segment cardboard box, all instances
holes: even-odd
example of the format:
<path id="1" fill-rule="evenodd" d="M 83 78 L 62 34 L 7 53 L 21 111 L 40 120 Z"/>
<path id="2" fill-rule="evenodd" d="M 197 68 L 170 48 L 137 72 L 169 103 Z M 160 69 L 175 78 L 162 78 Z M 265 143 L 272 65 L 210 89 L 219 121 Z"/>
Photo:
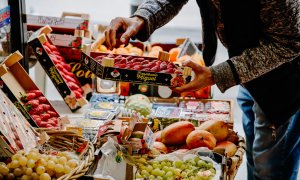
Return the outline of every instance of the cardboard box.
<path id="1" fill-rule="evenodd" d="M 67 83 L 60 72 L 58 70 L 48 54 L 44 48 L 43 44 L 48 41 L 51 45 L 52 44 L 51 40 L 48 39 L 42 32 L 44 31 L 49 32 L 49 29 L 47 30 L 44 28 L 35 32 L 31 37 L 29 41 L 30 46 L 33 48 L 34 53 L 36 56 L 41 65 L 42 66 L 56 88 L 61 95 L 65 102 L 67 104 L 71 111 L 75 111 L 77 110 L 87 103 L 86 99 L 84 97 L 78 98 L 77 99 L 75 95 L 72 91 L 68 86 Z"/>
<path id="2" fill-rule="evenodd" d="M 83 30 L 88 30 L 89 22 L 89 18 L 90 18 L 88 14 L 67 13 L 65 13 L 60 17 L 45 16 L 33 15 L 28 15 L 26 16 L 27 20 L 27 29 L 30 30 L 36 30 L 44 26 L 48 25 L 50 26 L 57 32 L 68 34 L 74 34 L 74 30 L 76 29 Z"/>
<path id="3" fill-rule="evenodd" d="M 106 66 L 101 64 L 96 60 L 94 58 L 100 55 L 108 55 L 108 53 L 96 53 L 92 52 L 90 56 L 85 53 L 82 53 L 82 62 L 84 62 L 86 68 L 92 72 L 97 76 L 102 79 L 115 81 L 130 82 L 140 84 L 160 85 L 165 86 L 172 86 L 173 82 L 178 80 L 182 81 L 186 83 L 191 81 L 191 74 L 190 76 L 191 71 L 187 71 L 190 73 L 184 74 L 186 73 L 180 74 L 173 74 L 161 73 L 142 71 L 126 69 L 111 67 Z M 145 57 L 145 59 L 152 60 L 156 60 L 158 59 L 154 58 Z M 142 58 L 139 56 L 132 56 L 130 57 L 137 58 Z M 127 57 L 131 55 L 129 55 L 122 55 L 122 57 Z"/>
<path id="4" fill-rule="evenodd" d="M 18 61 L 22 59 L 24 57 L 17 51 L 8 57 L 0 66 L 0 76 L 8 88 L 8 90 L 13 96 L 9 97 L 12 99 L 10 99 L 19 110 L 28 122 L 34 127 L 38 127 L 29 113 L 25 107 L 23 102 L 20 99 L 22 94 L 26 94 L 27 91 L 32 90 L 40 90 L 32 80 L 28 74 L 23 68 Z M 51 105 L 50 106 L 50 109 L 59 115 L 57 112 L 48 100 L 47 99 L 47 104 Z"/>
<path id="5" fill-rule="evenodd" d="M 79 32 L 83 32 L 77 35 L 59 34 L 53 33 L 47 34 L 47 35 L 54 45 L 57 46 L 65 47 L 76 48 L 81 49 L 82 48 L 84 44 L 89 44 L 93 41 L 91 39 L 84 37 L 84 31 L 82 30 L 78 30 Z M 27 32 L 28 40 L 33 33 L 35 33 L 32 31 L 29 31 Z M 75 31 L 77 31 L 76 29 Z"/>

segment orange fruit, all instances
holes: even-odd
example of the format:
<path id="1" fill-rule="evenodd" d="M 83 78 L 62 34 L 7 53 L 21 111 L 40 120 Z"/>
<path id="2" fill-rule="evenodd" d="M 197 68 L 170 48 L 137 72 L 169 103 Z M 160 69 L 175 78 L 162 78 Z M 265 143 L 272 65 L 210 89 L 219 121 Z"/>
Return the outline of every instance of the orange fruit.
<path id="1" fill-rule="evenodd" d="M 100 45 L 97 50 L 100 52 L 107 52 L 108 50 L 106 46 L 104 45 Z"/>
<path id="2" fill-rule="evenodd" d="M 148 57 L 153 57 L 158 58 L 159 52 L 160 51 L 152 51 L 148 53 Z"/>
<path id="3" fill-rule="evenodd" d="M 143 53 L 142 49 L 136 47 L 132 47 L 129 49 L 129 53 L 135 55 L 142 56 L 143 54 Z"/>
<path id="4" fill-rule="evenodd" d="M 181 48 L 177 48 L 179 47 L 170 49 L 169 53 L 170 55 L 170 61 L 173 62 L 177 60 L 177 57 L 181 50 Z"/>
<path id="5" fill-rule="evenodd" d="M 117 54 L 128 54 L 128 52 L 126 48 L 117 48 L 116 51 Z"/>
<path id="6" fill-rule="evenodd" d="M 163 51 L 162 47 L 158 46 L 154 46 L 150 48 L 152 49 L 149 51 Z"/>

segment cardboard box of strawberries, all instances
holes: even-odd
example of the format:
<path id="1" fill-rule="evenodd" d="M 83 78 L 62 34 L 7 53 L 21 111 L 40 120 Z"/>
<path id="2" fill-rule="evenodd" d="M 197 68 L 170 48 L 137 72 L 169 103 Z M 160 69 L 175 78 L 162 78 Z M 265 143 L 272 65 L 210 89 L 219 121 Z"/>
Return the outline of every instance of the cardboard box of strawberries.
<path id="1" fill-rule="evenodd" d="M 67 64 L 64 58 L 57 49 L 52 43 L 49 38 L 37 31 L 31 37 L 29 43 L 33 50 L 37 58 L 47 74 L 70 109 L 71 111 L 75 111 L 80 108 L 87 103 L 86 99 L 84 97 L 84 92 L 81 87 L 81 85 L 75 76 L 71 71 L 71 65 Z"/>
<path id="2" fill-rule="evenodd" d="M 86 68 L 92 72 L 97 76 L 102 79 L 127 82 L 146 84 L 155 85 L 170 86 L 175 87 L 183 85 L 191 80 L 191 70 L 188 68 L 183 69 L 179 67 L 173 63 L 168 61 L 159 60 L 156 58 L 137 56 L 125 55 L 121 55 L 105 53 L 98 53 L 92 52 L 89 57 L 86 53 L 82 53 L 82 62 L 84 62 Z"/>

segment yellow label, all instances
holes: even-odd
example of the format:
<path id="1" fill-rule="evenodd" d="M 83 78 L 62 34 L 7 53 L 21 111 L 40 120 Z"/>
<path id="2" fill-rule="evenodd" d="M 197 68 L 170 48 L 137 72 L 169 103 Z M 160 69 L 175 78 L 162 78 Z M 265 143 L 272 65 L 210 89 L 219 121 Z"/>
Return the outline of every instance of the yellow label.
<path id="1" fill-rule="evenodd" d="M 156 79 L 158 75 L 156 74 L 147 73 L 141 72 L 139 71 L 137 74 L 137 79 L 140 80 L 145 81 L 143 82 L 152 81 L 156 81 Z"/>
<path id="2" fill-rule="evenodd" d="M 92 73 L 90 72 L 92 71 L 86 70 L 88 71 L 84 71 L 82 68 L 82 64 L 79 62 L 80 63 L 75 62 L 71 62 L 70 64 L 72 67 L 71 71 L 74 73 L 76 70 L 77 72 L 75 73 L 76 77 L 92 78 L 92 79 L 96 76 Z"/>
<path id="3" fill-rule="evenodd" d="M 57 71 L 55 66 L 54 66 L 50 68 L 49 67 L 50 78 L 54 80 L 56 83 L 57 84 L 62 84 L 63 83 L 63 79 L 62 79 L 60 75 L 59 77 L 58 71 Z"/>

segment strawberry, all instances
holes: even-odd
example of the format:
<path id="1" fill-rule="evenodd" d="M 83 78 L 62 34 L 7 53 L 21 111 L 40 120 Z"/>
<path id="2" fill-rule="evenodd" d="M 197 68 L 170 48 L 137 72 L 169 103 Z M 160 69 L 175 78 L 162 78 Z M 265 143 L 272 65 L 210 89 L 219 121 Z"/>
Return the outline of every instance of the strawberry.
<path id="1" fill-rule="evenodd" d="M 43 46 L 43 47 L 48 54 L 51 54 L 51 52 L 50 48 L 44 45 Z"/>
<path id="2" fill-rule="evenodd" d="M 162 62 L 160 65 L 160 70 L 164 70 L 167 69 L 167 63 L 166 62 Z"/>
<path id="3" fill-rule="evenodd" d="M 52 117 L 48 120 L 52 120 L 54 123 L 58 124 L 58 118 L 56 117 Z"/>
<path id="4" fill-rule="evenodd" d="M 65 63 L 63 64 L 63 68 L 67 70 L 67 71 L 71 71 L 71 66 L 69 64 Z"/>
<path id="5" fill-rule="evenodd" d="M 143 64 L 142 66 L 145 68 L 151 68 L 151 63 L 147 63 L 149 64 Z"/>
<path id="6" fill-rule="evenodd" d="M 126 56 L 127 61 L 129 61 L 133 59 L 133 57 L 132 56 L 128 56 L 127 58 Z"/>
<path id="7" fill-rule="evenodd" d="M 150 71 L 155 72 L 159 72 L 160 70 L 159 66 L 156 66 L 152 68 L 151 67 Z"/>
<path id="8" fill-rule="evenodd" d="M 53 126 L 57 126 L 57 123 L 56 123 L 52 120 L 49 119 L 47 122 L 49 124 Z"/>
<path id="9" fill-rule="evenodd" d="M 56 67 L 60 72 L 63 71 L 64 67 L 60 64 L 58 63 L 54 65 L 56 66 Z"/>
<path id="10" fill-rule="evenodd" d="M 80 87 L 79 89 L 76 90 L 81 94 L 85 93 L 84 92 Z"/>
<path id="11" fill-rule="evenodd" d="M 41 95 L 38 99 L 39 103 L 42 103 L 40 104 L 45 103 L 47 102 L 47 101 L 46 97 L 42 96 Z"/>
<path id="12" fill-rule="evenodd" d="M 55 127 L 53 126 L 52 125 L 47 123 L 45 126 L 45 127 L 51 129 Z"/>
<path id="13" fill-rule="evenodd" d="M 43 121 L 47 121 L 50 117 L 51 119 L 51 115 L 47 113 L 43 113 L 45 114 L 41 114 L 40 116 L 42 120 Z"/>
<path id="14" fill-rule="evenodd" d="M 60 55 L 54 55 L 59 62 L 64 63 L 65 60 L 64 57 L 63 57 Z"/>
<path id="15" fill-rule="evenodd" d="M 75 95 L 75 96 L 77 99 L 82 98 L 82 94 L 76 90 L 73 90 L 73 92 Z"/>
<path id="16" fill-rule="evenodd" d="M 31 115 L 32 119 L 36 122 L 37 121 L 41 121 L 41 119 L 39 115 Z"/>
<path id="17" fill-rule="evenodd" d="M 146 60 L 142 61 L 142 64 L 148 64 L 149 62 L 149 60 Z"/>
<path id="18" fill-rule="evenodd" d="M 42 127 L 41 124 L 43 121 L 40 120 L 36 120 L 35 123 L 40 127 Z"/>
<path id="19" fill-rule="evenodd" d="M 55 46 L 51 44 L 48 45 L 49 48 L 52 52 L 57 51 L 58 51 L 56 47 L 57 46 Z"/>
<path id="20" fill-rule="evenodd" d="M 42 113 L 43 111 L 43 110 L 40 106 L 39 104 L 39 106 L 34 108 L 29 111 L 29 114 L 32 115 L 38 115 Z"/>
<path id="21" fill-rule="evenodd" d="M 45 111 L 45 112 L 49 110 L 51 107 L 50 105 L 46 104 L 40 104 L 39 107 L 42 107 L 43 111 Z"/>
<path id="22" fill-rule="evenodd" d="M 56 112 L 49 110 L 48 109 L 47 114 L 48 114 L 52 117 L 58 117 L 58 114 Z"/>
<path id="23" fill-rule="evenodd" d="M 39 126 L 42 127 L 46 127 L 46 126 L 48 123 L 44 121 L 41 121 Z"/>
<path id="24" fill-rule="evenodd" d="M 141 70 L 143 68 L 142 65 L 135 65 L 133 68 L 133 70 Z"/>
<path id="25" fill-rule="evenodd" d="M 59 55 L 61 54 L 57 51 L 52 51 L 52 54 Z"/>
<path id="26" fill-rule="evenodd" d="M 77 83 L 77 81 L 73 78 L 62 73 L 63 74 L 61 74 L 66 81 L 69 82 Z"/>
<path id="27" fill-rule="evenodd" d="M 36 97 L 36 93 L 26 93 L 26 95 L 22 95 L 21 93 L 21 100 L 24 101 L 28 101 L 34 99 Z"/>
<path id="28" fill-rule="evenodd" d="M 31 90 L 26 93 L 35 93 L 36 95 L 36 97 L 38 97 L 42 95 L 42 92 L 39 90 Z"/>
<path id="29" fill-rule="evenodd" d="M 142 65 L 142 63 L 140 62 L 133 62 L 134 65 Z"/>
<path id="30" fill-rule="evenodd" d="M 150 68 L 144 68 L 143 71 L 150 71 Z"/>
<path id="31" fill-rule="evenodd" d="M 38 107 L 39 103 L 39 100 L 35 99 L 31 99 L 33 100 L 30 100 L 26 103 L 24 104 L 26 109 L 30 109 L 30 110 L 36 107 Z"/>
<path id="32" fill-rule="evenodd" d="M 76 90 L 81 88 L 76 84 L 72 82 L 68 82 L 67 84 L 71 90 Z"/>
<path id="33" fill-rule="evenodd" d="M 62 72 L 67 75 L 71 77 L 74 77 L 74 74 L 72 72 L 68 71 L 65 69 L 63 69 Z"/>
<path id="34" fill-rule="evenodd" d="M 116 64 L 115 67 L 118 68 L 125 68 L 126 66 L 126 64 Z"/>

